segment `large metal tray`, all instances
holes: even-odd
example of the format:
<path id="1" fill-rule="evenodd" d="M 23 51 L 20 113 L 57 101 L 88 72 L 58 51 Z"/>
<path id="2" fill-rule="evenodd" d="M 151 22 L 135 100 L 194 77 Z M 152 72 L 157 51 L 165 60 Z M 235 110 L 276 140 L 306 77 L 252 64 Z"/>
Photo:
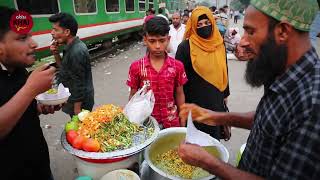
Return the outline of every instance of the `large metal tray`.
<path id="1" fill-rule="evenodd" d="M 144 131 L 133 136 L 133 143 L 131 147 L 126 149 L 113 151 L 111 152 L 103 152 L 105 153 L 97 152 L 88 152 L 81 150 L 76 149 L 71 146 L 67 141 L 66 139 L 66 135 L 65 131 L 62 132 L 61 137 L 61 142 L 62 146 L 65 150 L 71 154 L 72 154 L 81 158 L 92 159 L 112 159 L 116 158 L 127 157 L 138 153 L 145 149 L 148 146 L 156 139 L 158 135 L 160 130 L 158 122 L 152 117 L 148 117 L 143 124 Z M 153 128 L 154 132 L 150 135 L 148 137 L 147 132 L 147 128 Z"/>

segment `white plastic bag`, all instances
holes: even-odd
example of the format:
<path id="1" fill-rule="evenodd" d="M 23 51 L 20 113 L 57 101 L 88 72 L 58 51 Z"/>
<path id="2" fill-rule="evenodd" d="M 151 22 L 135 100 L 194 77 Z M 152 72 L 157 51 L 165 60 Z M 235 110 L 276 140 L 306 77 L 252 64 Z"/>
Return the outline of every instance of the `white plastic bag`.
<path id="1" fill-rule="evenodd" d="M 151 89 L 147 92 L 146 90 L 148 86 L 146 85 L 144 85 L 140 90 L 135 93 L 135 94 L 124 108 L 124 113 L 128 118 L 130 121 L 138 124 L 142 124 L 146 118 L 148 118 L 151 114 L 153 110 L 155 101 L 154 95 Z"/>

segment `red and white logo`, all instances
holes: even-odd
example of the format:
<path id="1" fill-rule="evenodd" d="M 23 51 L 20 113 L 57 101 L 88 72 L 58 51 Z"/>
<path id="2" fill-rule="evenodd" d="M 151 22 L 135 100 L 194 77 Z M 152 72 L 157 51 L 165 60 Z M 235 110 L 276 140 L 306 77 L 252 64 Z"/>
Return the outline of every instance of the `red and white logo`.
<path id="1" fill-rule="evenodd" d="M 11 30 L 15 32 L 20 34 L 24 34 L 29 33 L 33 26 L 33 22 L 32 18 L 30 14 L 24 11 L 19 11 L 15 13 L 11 16 L 10 22 L 10 26 Z"/>

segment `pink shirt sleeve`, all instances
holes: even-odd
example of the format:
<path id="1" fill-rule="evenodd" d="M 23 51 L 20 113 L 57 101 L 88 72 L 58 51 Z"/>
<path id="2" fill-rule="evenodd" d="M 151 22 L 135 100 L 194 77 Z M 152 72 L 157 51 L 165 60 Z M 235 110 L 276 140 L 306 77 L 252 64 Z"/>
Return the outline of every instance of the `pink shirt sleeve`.
<path id="1" fill-rule="evenodd" d="M 132 63 L 129 69 L 128 78 L 126 82 L 126 84 L 130 87 L 134 89 L 138 89 L 139 87 L 140 82 L 139 69 L 138 61 L 137 61 L 133 63 Z"/>

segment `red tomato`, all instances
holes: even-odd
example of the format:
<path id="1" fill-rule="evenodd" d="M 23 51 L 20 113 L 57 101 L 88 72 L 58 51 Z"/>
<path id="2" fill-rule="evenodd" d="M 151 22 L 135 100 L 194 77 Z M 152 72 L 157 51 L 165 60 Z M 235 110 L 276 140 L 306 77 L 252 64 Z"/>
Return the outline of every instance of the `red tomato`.
<path id="1" fill-rule="evenodd" d="M 83 145 L 86 140 L 86 138 L 84 136 L 78 135 L 74 140 L 72 144 L 73 147 L 77 149 L 82 149 Z"/>
<path id="2" fill-rule="evenodd" d="M 73 130 L 70 130 L 66 135 L 67 141 L 72 145 L 74 140 L 78 135 L 77 131 Z"/>
<path id="3" fill-rule="evenodd" d="M 99 142 L 95 139 L 90 138 L 86 140 L 83 144 L 83 150 L 90 152 L 98 152 L 100 150 L 100 146 Z"/>

